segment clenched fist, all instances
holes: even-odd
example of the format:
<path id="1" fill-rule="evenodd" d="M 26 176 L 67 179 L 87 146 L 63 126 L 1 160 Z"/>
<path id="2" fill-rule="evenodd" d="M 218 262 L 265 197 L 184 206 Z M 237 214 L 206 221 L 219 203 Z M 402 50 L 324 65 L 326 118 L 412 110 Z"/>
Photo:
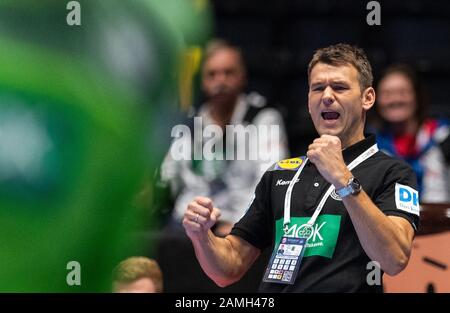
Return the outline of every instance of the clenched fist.
<path id="1" fill-rule="evenodd" d="M 188 206 L 183 219 L 183 225 L 187 234 L 189 238 L 194 239 L 194 237 L 200 237 L 205 235 L 208 231 L 217 221 L 221 214 L 219 209 L 214 207 L 211 199 L 204 197 L 196 197 Z"/>
<path id="2" fill-rule="evenodd" d="M 334 185 L 336 189 L 343 187 L 347 184 L 348 180 L 352 175 L 345 163 L 342 154 L 342 148 L 340 139 L 338 137 L 329 135 L 322 135 L 321 137 L 314 140 L 312 144 L 308 146 L 307 156 L 311 162 L 315 165 L 323 177 L 330 183 Z"/>

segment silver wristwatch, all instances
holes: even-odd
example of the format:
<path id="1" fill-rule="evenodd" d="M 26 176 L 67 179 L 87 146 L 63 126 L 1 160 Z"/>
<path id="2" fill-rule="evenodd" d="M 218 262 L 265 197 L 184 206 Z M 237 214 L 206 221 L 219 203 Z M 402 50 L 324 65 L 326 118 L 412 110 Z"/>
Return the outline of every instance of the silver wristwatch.
<path id="1" fill-rule="evenodd" d="M 355 195 L 359 193 L 361 191 L 362 187 L 360 183 L 355 177 L 351 177 L 348 182 L 347 185 L 341 188 L 336 190 L 336 193 L 340 196 L 338 197 L 343 198 L 349 195 Z"/>

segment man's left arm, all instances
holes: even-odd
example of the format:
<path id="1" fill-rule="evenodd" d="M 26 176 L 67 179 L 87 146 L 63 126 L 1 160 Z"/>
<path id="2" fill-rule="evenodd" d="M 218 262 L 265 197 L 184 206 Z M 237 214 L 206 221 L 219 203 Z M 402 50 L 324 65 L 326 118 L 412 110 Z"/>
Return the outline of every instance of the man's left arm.
<path id="1" fill-rule="evenodd" d="M 351 195 L 343 198 L 343 202 L 349 214 L 363 248 L 371 260 L 379 262 L 381 269 L 390 275 L 395 275 L 401 272 L 406 266 L 409 260 L 414 235 L 414 231 L 409 221 L 402 217 L 394 216 L 387 216 L 378 208 L 364 191 L 354 196 Z"/>
<path id="2" fill-rule="evenodd" d="M 351 195 L 344 197 L 343 202 L 348 212 L 354 226 L 359 239 L 364 250 L 371 260 L 379 262 L 381 269 L 389 275 L 395 275 L 402 271 L 407 265 L 410 255 L 414 233 L 414 229 L 408 220 L 402 217 L 385 215 L 375 204 L 363 190 L 356 195 Z M 346 166 L 342 156 L 341 141 L 336 137 L 327 135 L 323 135 L 309 146 L 308 157 L 315 165 L 324 178 L 338 189 L 346 186 L 349 179 L 353 176 Z"/>

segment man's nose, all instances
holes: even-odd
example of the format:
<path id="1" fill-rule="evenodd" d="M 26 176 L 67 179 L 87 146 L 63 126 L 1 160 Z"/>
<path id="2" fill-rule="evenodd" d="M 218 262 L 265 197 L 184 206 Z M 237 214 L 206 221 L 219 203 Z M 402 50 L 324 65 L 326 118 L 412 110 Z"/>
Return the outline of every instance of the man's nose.
<path id="1" fill-rule="evenodd" d="M 323 103 L 327 106 L 331 105 L 335 100 L 334 97 L 331 87 L 327 86 L 324 91 L 323 94 L 322 99 Z"/>

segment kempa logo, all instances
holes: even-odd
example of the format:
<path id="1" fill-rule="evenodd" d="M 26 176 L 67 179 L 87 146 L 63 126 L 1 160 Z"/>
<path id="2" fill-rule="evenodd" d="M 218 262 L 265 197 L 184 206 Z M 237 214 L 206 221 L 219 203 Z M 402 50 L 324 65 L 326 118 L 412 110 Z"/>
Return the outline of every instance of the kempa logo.
<path id="1" fill-rule="evenodd" d="M 281 179 L 278 179 L 275 185 L 276 186 L 282 186 L 289 185 L 291 181 L 290 180 L 286 181 Z M 297 178 L 296 183 L 298 183 L 299 179 L 298 180 Z"/>

